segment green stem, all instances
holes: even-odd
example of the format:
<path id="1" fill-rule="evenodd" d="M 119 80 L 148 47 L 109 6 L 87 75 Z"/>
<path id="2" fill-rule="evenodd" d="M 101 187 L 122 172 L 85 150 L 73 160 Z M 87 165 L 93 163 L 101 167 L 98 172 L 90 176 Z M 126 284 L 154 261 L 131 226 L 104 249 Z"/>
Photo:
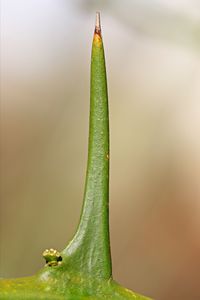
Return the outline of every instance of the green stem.
<path id="1" fill-rule="evenodd" d="M 78 229 L 73 239 L 61 254 L 55 250 L 46 250 L 43 254 L 47 263 L 35 276 L 23 278 L 0 280 L 0 299 L 3 300 L 48 300 L 96 299 L 123 300 L 127 299 L 141 300 L 150 299 L 136 294 L 120 286 L 112 280 L 112 272 L 109 235 L 109 211 L 108 207 L 109 197 L 109 129 L 107 88 L 105 62 L 103 46 L 101 34 L 99 12 L 97 16 L 92 51 L 91 78 L 90 116 L 89 146 L 87 172 L 85 188 L 83 209 Z"/>
<path id="2" fill-rule="evenodd" d="M 83 209 L 78 229 L 72 241 L 62 253 L 68 257 L 68 263 L 73 262 L 72 268 L 79 272 L 99 278 L 104 279 L 110 278 L 112 274 L 109 234 L 109 148 L 109 129 L 108 102 L 106 73 L 104 51 L 101 33 L 99 12 L 97 13 L 96 22 L 92 48 L 91 67 L 91 80 L 90 103 L 89 149 L 88 152 L 88 160 Z"/>

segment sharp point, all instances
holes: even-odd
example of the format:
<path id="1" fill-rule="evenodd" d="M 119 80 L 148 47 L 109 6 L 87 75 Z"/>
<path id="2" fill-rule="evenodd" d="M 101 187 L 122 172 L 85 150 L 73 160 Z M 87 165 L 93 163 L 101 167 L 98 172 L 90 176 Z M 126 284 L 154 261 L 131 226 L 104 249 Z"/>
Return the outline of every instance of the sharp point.
<path id="1" fill-rule="evenodd" d="M 100 19 L 100 12 L 97 11 L 96 14 L 96 18 L 95 27 L 100 29 L 101 28 Z"/>
<path id="2" fill-rule="evenodd" d="M 100 16 L 100 12 L 96 12 L 96 16 L 95 27 L 95 33 L 100 34 L 101 34 L 101 27 Z"/>

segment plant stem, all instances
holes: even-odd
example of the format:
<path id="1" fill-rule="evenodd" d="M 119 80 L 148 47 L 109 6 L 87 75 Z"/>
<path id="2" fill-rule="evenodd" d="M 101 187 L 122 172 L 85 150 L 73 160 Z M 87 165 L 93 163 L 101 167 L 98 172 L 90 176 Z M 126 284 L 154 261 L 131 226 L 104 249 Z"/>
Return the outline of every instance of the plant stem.
<path id="1" fill-rule="evenodd" d="M 90 113 L 89 142 L 87 172 L 84 196 L 84 202 L 80 221 L 78 229 L 72 241 L 62 253 L 68 258 L 72 258 L 73 264 L 72 268 L 79 272 L 101 279 L 109 279 L 112 274 L 109 234 L 109 148 L 109 128 L 108 105 L 107 84 L 104 51 L 100 23 L 100 14 L 96 13 L 96 22 L 92 48 L 91 67 Z"/>
<path id="2" fill-rule="evenodd" d="M 112 270 L 110 250 L 109 229 L 109 128 L 107 88 L 106 73 L 104 53 L 100 24 L 100 16 L 97 12 L 96 19 L 96 23 L 93 41 L 91 67 L 90 115 L 88 160 L 84 199 L 83 207 L 80 222 L 76 233 L 71 241 L 61 254 L 57 251 L 52 249 L 44 251 L 44 256 L 47 263 L 36 275 L 24 278 L 0 280 L 0 299 L 3 300 L 40 300 L 58 300 L 87 299 L 134 300 L 146 300 L 150 299 L 136 294 L 122 287 L 112 280 Z"/>

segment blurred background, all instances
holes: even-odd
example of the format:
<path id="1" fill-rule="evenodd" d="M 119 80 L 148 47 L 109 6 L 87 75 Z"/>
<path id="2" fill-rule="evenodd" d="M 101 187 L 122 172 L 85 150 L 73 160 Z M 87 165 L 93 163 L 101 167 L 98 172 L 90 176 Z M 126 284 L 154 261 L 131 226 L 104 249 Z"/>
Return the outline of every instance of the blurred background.
<path id="1" fill-rule="evenodd" d="M 110 220 L 114 278 L 126 287 L 159 300 L 196 300 L 200 299 L 200 119 L 200 0 L 109 0 L 105 1 L 89 0 L 1 0 L 1 146 L 0 277 L 11 277 L 31 275 L 44 265 L 42 250 L 51 247 L 62 250 L 72 236 L 78 223 L 82 202 L 87 155 L 89 100 L 90 53 L 96 9 L 101 11 L 109 90 L 111 154 L 110 204 Z"/>

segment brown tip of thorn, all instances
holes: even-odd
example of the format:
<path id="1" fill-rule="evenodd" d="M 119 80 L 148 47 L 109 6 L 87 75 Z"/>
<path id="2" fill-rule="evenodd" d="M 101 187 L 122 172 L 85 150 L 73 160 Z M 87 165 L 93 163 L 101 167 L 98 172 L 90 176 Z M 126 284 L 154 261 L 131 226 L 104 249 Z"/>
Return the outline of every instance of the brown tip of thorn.
<path id="1" fill-rule="evenodd" d="M 96 12 L 96 16 L 95 29 L 95 33 L 99 35 L 101 35 L 101 29 L 100 16 L 100 12 Z"/>

